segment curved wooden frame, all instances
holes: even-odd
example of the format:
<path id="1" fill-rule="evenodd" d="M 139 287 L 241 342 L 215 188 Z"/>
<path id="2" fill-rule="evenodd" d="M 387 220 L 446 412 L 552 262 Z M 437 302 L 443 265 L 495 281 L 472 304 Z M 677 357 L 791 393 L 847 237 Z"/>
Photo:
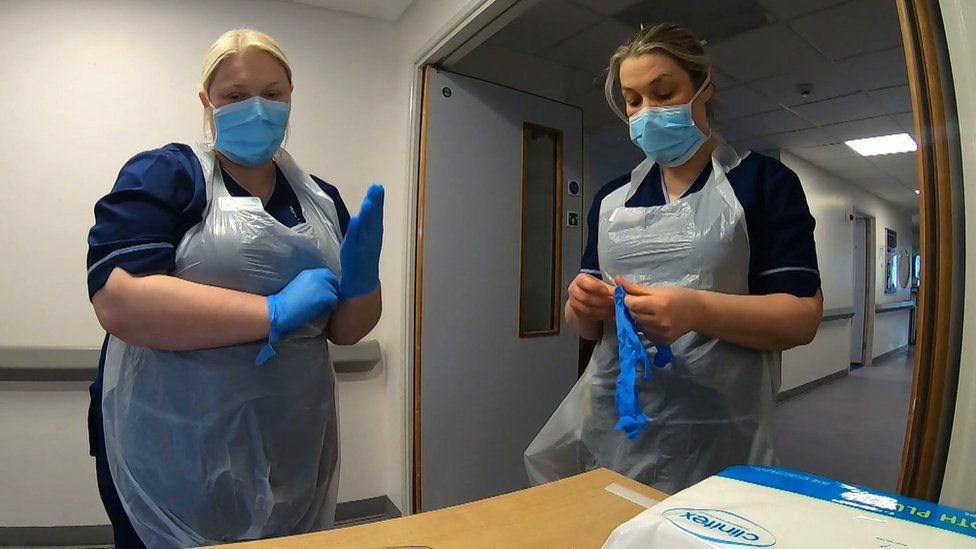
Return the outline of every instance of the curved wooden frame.
<path id="1" fill-rule="evenodd" d="M 920 244 L 923 275 L 918 292 L 918 329 L 912 393 L 899 482 L 899 493 L 923 499 L 938 499 L 945 467 L 945 452 L 948 442 L 945 419 L 954 406 L 954 391 L 945 389 L 955 386 L 953 375 L 957 370 L 950 362 L 959 355 L 952 350 L 959 341 L 952 320 L 958 301 L 953 298 L 960 288 L 954 288 L 954 251 L 957 244 L 953 230 L 951 154 L 946 101 L 939 61 L 940 47 L 938 30 L 942 23 L 940 15 L 928 0 L 897 0 L 908 72 L 918 149 L 918 167 L 920 178 Z"/>

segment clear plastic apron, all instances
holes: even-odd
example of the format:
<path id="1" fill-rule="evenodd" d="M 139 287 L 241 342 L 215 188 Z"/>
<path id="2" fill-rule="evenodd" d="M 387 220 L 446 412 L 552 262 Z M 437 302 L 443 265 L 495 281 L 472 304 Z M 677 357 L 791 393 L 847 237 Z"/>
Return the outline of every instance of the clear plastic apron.
<path id="1" fill-rule="evenodd" d="M 334 371 L 323 332 L 329 320 L 321 317 L 276 344 L 277 356 L 261 367 L 254 361 L 264 342 L 188 352 L 168 352 L 130 345 L 110 336 L 106 352 L 102 405 L 106 452 L 112 476 L 124 507 L 142 541 L 150 547 L 184 547 L 302 533 L 330 527 L 334 521 L 339 461 Z M 214 152 L 207 145 L 195 147 L 207 184 L 208 204 L 202 221 L 186 234 L 176 252 L 174 277 L 262 295 L 277 293 L 303 269 L 327 267 L 339 275 L 339 226 L 334 203 L 283 149 L 274 158 L 298 197 L 306 222 L 290 229 L 264 211 L 259 198 L 232 197 L 227 191 Z"/>
<path id="2" fill-rule="evenodd" d="M 780 382 L 780 353 L 758 351 L 690 332 L 672 344 L 673 364 L 651 372 L 650 381 L 638 376 L 639 399 L 650 423 L 634 441 L 614 429 L 618 419 L 615 404 L 616 381 L 620 371 L 615 324 L 613 320 L 606 321 L 586 371 L 525 452 L 526 469 L 532 484 L 541 484 L 603 466 L 671 494 L 735 464 L 773 464 L 773 409 Z M 712 175 L 702 190 L 661 206 L 632 208 L 624 206 L 654 165 L 648 159 L 633 170 L 631 182 L 607 196 L 601 203 L 598 250 L 604 280 L 612 283 L 616 275 L 647 286 L 679 286 L 730 294 L 747 294 L 750 249 L 743 211 L 725 174 L 742 160 L 735 151 L 723 143 L 712 155 Z"/>

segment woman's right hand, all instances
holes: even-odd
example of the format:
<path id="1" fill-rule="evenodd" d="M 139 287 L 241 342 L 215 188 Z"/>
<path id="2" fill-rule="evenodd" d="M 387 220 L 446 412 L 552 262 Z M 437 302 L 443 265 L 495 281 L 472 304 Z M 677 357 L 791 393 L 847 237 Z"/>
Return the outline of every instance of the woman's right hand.
<path id="1" fill-rule="evenodd" d="M 326 268 L 303 270 L 283 289 L 278 293 L 267 297 L 270 324 L 271 340 L 276 341 L 281 335 L 299 328 L 317 317 L 332 313 L 338 302 L 339 281 L 333 272 Z"/>
<path id="2" fill-rule="evenodd" d="M 615 313 L 613 298 L 613 287 L 592 275 L 581 273 L 573 280 L 568 289 L 569 298 L 567 304 L 581 320 L 602 321 L 612 318 Z"/>

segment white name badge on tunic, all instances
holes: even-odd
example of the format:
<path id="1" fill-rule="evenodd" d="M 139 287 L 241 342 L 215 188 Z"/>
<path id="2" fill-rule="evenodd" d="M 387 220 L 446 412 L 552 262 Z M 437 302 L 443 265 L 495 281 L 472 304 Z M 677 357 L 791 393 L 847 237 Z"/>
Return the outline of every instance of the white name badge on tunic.
<path id="1" fill-rule="evenodd" d="M 263 211 L 264 207 L 262 201 L 257 197 L 221 197 L 218 199 L 220 208 L 224 210 L 241 211 Z"/>

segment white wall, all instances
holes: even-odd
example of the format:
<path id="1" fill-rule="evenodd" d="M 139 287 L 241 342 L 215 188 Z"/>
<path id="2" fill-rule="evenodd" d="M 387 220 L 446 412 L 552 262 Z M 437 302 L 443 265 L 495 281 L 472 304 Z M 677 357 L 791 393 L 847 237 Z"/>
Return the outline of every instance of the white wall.
<path id="1" fill-rule="evenodd" d="M 88 435 L 85 426 L 89 398 L 86 383 L 35 383 L 29 384 L 6 382 L 0 384 L 0 436 L 4 441 L 0 454 L 0 528 L 8 526 L 53 526 L 109 524 L 99 500 L 94 473 L 94 460 L 88 456 Z"/>
<path id="2" fill-rule="evenodd" d="M 4 166 L 6 200 L 0 202 L 0 234 L 6 235 L 0 250 L 0 298 L 9 313 L 0 320 L 0 345 L 98 347 L 102 336 L 86 298 L 85 273 L 86 238 L 94 202 L 111 188 L 120 166 L 135 153 L 170 142 L 202 139 L 202 112 L 196 95 L 203 55 L 216 36 L 231 28 L 248 25 L 276 36 L 289 57 L 295 76 L 294 108 L 288 147 L 305 169 L 336 185 L 354 214 L 371 181 L 387 185 L 386 239 L 381 267 L 385 314 L 371 336 L 381 341 L 385 363 L 372 374 L 339 378 L 339 399 L 342 458 L 340 502 L 386 494 L 403 510 L 406 502 L 404 363 L 405 259 L 411 234 L 406 197 L 409 178 L 407 151 L 412 58 L 448 22 L 478 2 L 418 0 L 395 24 L 289 2 L 270 0 L 211 0 L 207 2 L 12 0 L 0 4 L 0 32 L 13 47 L 0 48 L 0 61 L 7 75 L 0 101 L 9 106 L 0 142 L 0 165 Z M 19 413 L 0 415 L 0 465 L 16 462 L 17 467 L 0 467 L 0 488 L 10 506 L 0 506 L 0 526 L 106 524 L 94 486 L 93 461 L 87 457 L 86 392 L 69 384 L 56 391 L 37 391 L 34 384 L 12 384 L 0 389 L 2 402 Z M 51 490 L 31 489 L 31 479 L 72 479 Z"/>
<path id="3" fill-rule="evenodd" d="M 913 247 L 911 217 L 913 212 L 903 210 L 839 178 L 784 150 L 780 155 L 781 160 L 798 174 L 817 225 L 815 232 L 824 299 L 825 310 L 853 307 L 853 223 L 849 216 L 855 211 L 874 217 L 875 247 L 875 304 L 893 303 L 910 299 L 910 288 L 898 288 L 894 294 L 885 294 L 885 227 L 897 231 L 898 248 L 910 251 Z M 792 350 L 784 354 L 784 382 L 782 391 L 846 368 L 849 361 L 849 345 L 850 337 L 848 332 L 846 345 L 822 346 L 816 341 L 812 345 Z M 876 314 L 874 320 L 872 357 L 876 357 L 908 344 L 908 310 Z M 816 340 L 832 337 L 826 330 L 834 332 L 841 321 L 830 321 L 822 326 Z M 843 321 L 849 330 L 850 321 Z M 824 357 L 821 352 L 830 353 Z"/>
<path id="4" fill-rule="evenodd" d="M 959 124 L 963 164 L 965 209 L 967 218 L 976 216 L 976 90 L 976 37 L 971 30 L 976 24 L 976 4 L 969 0 L 940 0 L 954 82 Z M 958 390 L 950 445 L 941 497 L 942 503 L 976 511 L 976 306 L 964 307 L 962 344 Z M 966 303 L 976 303 L 976 256 L 967 253 L 964 298 Z M 966 219 L 965 237 L 970 251 L 976 239 L 976 222 Z"/>

